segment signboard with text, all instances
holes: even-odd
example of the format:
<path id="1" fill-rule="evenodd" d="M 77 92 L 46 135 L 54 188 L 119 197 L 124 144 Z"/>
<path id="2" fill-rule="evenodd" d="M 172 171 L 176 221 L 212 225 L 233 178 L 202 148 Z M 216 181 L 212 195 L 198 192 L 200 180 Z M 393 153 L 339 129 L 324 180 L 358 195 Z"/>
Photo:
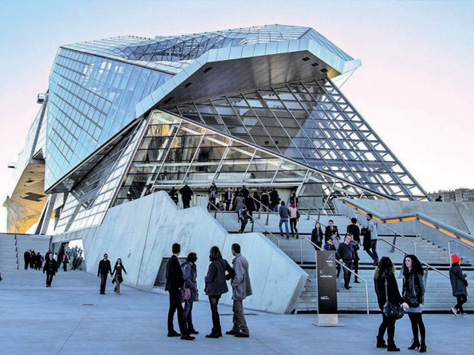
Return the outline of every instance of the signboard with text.
<path id="1" fill-rule="evenodd" d="M 318 314 L 337 314 L 337 289 L 336 266 L 336 253 L 333 251 L 317 251 L 317 278 L 318 300 Z"/>

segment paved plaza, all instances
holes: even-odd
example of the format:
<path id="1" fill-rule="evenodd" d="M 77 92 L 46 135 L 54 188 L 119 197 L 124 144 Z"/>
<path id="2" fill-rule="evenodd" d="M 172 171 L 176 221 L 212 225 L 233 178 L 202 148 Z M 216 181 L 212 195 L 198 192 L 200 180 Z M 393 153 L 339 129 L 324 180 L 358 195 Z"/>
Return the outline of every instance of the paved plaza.
<path id="1" fill-rule="evenodd" d="M 193 342 L 167 337 L 166 323 L 168 307 L 168 296 L 122 286 L 122 296 L 115 295 L 109 277 L 106 296 L 99 295 L 99 278 L 79 271 L 59 272 L 51 288 L 46 288 L 44 275 L 37 270 L 2 272 L 3 280 L 0 284 L 0 354 L 10 355 L 19 354 L 161 354 L 190 352 L 200 354 L 218 353 L 233 354 L 380 354 L 386 352 L 374 348 L 376 330 L 380 321 L 380 315 L 342 314 L 339 321 L 346 327 L 332 328 L 323 328 L 312 326 L 317 320 L 316 314 L 280 315 L 257 312 L 246 310 L 251 337 L 247 339 L 228 336 L 218 339 L 205 339 L 211 328 L 211 316 L 208 303 L 202 302 L 196 304 L 193 312 L 195 327 L 200 333 Z M 451 314 L 425 314 L 424 318 L 427 331 L 428 352 L 432 354 L 470 354 L 474 345 L 472 334 L 474 327 L 474 314 L 466 318 L 455 317 Z M 408 318 L 397 322 L 396 341 L 403 353 L 414 353 L 406 349 L 411 343 L 411 331 Z M 220 306 L 223 331 L 231 329 L 232 324 L 231 307 Z"/>

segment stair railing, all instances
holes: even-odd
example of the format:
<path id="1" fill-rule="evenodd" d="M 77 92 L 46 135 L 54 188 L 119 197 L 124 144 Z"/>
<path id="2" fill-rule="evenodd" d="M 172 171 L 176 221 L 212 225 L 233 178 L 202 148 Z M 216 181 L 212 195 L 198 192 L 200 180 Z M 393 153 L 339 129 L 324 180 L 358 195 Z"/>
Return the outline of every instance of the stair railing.
<path id="1" fill-rule="evenodd" d="M 248 196 L 250 197 L 256 202 L 260 203 L 260 207 L 262 207 L 268 211 L 267 214 L 267 216 L 265 224 L 266 225 L 268 226 L 269 222 L 269 218 L 270 214 L 273 214 L 278 215 L 278 212 L 275 212 L 270 209 L 266 206 L 259 200 L 258 200 L 252 196 Z M 258 219 L 260 219 L 261 215 L 261 209 L 259 209 L 259 215 Z"/>
<path id="2" fill-rule="evenodd" d="M 452 240 L 448 240 L 448 246 L 449 260 L 450 266 L 452 266 L 452 262 L 451 255 L 452 257 L 451 247 L 451 243 L 456 243 L 456 245 L 466 248 L 471 249 L 469 250 L 474 251 L 474 248 L 470 246 L 460 242 L 456 239 L 450 239 Z"/>
<path id="3" fill-rule="evenodd" d="M 355 275 L 355 277 L 364 281 L 365 282 L 366 302 L 366 306 L 367 314 L 369 314 L 369 303 L 368 288 L 368 284 L 367 280 L 362 277 L 358 274 L 356 273 L 352 270 L 348 268 L 345 264 L 336 259 L 335 260 L 339 265 L 347 270 L 351 273 Z M 314 247 L 320 250 L 320 251 L 324 251 L 323 249 L 306 238 L 301 238 L 301 240 L 304 240 L 311 244 Z"/>
<path id="4" fill-rule="evenodd" d="M 438 269 L 431 265 L 421 260 L 419 260 L 421 264 L 426 266 L 424 277 L 425 287 L 428 277 L 428 272 L 430 269 L 449 279 L 449 275 L 447 275 Z M 388 244 L 402 252 L 406 255 L 410 254 L 410 253 L 403 249 L 385 240 L 380 238 L 380 240 Z"/>

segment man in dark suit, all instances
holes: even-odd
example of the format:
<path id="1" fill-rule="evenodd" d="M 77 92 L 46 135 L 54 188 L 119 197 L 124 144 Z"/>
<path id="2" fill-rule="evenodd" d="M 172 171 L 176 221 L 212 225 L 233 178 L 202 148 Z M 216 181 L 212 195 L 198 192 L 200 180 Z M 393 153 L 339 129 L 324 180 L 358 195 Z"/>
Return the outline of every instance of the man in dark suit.
<path id="1" fill-rule="evenodd" d="M 183 316 L 182 298 L 181 291 L 184 283 L 184 279 L 181 267 L 178 258 L 180 254 L 181 250 L 180 244 L 174 243 L 172 246 L 172 253 L 173 253 L 166 266 L 166 283 L 165 290 L 169 292 L 169 299 L 170 303 L 168 317 L 168 337 L 174 337 L 181 336 L 181 340 L 194 340 L 195 338 L 189 335 Z M 178 322 L 181 333 L 177 333 L 174 329 L 173 320 L 176 309 L 178 314 Z"/>
<path id="2" fill-rule="evenodd" d="M 105 295 L 105 291 L 107 276 L 110 273 L 112 275 L 111 265 L 107 254 L 104 254 L 104 258 L 99 262 L 98 272 L 97 276 L 101 278 L 100 289 L 100 293 L 101 295 Z"/>

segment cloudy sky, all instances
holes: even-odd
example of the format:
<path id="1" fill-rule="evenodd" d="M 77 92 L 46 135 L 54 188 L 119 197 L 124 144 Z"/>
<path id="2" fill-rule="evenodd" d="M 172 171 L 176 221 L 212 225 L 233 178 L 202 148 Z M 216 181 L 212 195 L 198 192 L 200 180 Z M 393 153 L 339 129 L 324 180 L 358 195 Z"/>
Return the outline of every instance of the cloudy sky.
<path id="1" fill-rule="evenodd" d="M 123 35 L 152 37 L 156 35 L 173 35 L 276 23 L 312 27 L 355 58 L 362 60 L 362 65 L 341 89 L 362 115 L 424 188 L 428 191 L 461 187 L 474 187 L 473 141 L 474 135 L 474 75 L 471 66 L 474 53 L 474 1 L 301 1 L 296 0 L 246 1 L 185 1 L 62 0 L 58 1 L 1 0 L 0 5 L 0 118 L 2 125 L 0 131 L 0 195 L 2 203 L 7 192 L 8 172 L 7 163 L 15 161 L 27 131 L 39 107 L 36 103 L 36 94 L 47 90 L 49 73 L 59 45 Z M 4 230 L 4 208 L 0 208 L 0 231 Z"/>

